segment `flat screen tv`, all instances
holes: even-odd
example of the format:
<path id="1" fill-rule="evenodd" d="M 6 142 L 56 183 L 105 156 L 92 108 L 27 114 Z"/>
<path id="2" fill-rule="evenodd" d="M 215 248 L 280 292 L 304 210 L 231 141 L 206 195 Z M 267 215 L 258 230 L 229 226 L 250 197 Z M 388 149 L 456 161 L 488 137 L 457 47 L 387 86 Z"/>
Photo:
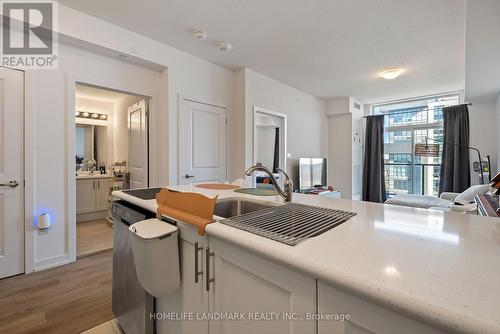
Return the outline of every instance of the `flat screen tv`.
<path id="1" fill-rule="evenodd" d="M 299 158 L 299 191 L 311 189 L 317 186 L 327 186 L 327 158 Z"/>

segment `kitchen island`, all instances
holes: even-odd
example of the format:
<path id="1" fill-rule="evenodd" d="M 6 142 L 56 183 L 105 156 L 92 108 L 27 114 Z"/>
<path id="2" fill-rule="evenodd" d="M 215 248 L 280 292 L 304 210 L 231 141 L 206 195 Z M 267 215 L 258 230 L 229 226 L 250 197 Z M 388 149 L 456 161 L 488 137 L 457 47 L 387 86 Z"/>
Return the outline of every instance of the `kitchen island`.
<path id="1" fill-rule="evenodd" d="M 272 310 L 281 305 L 288 305 L 283 311 L 302 315 L 309 312 L 317 315 L 349 315 L 349 321 L 329 320 L 249 321 L 173 320 L 158 321 L 159 333 L 201 331 L 222 333 L 237 330 L 243 334 L 241 326 L 262 332 L 329 333 L 436 333 L 450 332 L 471 333 L 500 333 L 500 235 L 500 226 L 495 219 L 457 213 L 437 211 L 307 195 L 294 194 L 293 202 L 354 212 L 358 214 L 346 222 L 318 236 L 309 239 L 293 247 L 219 223 L 208 224 L 205 237 L 197 235 L 196 230 L 180 222 L 181 278 L 184 286 L 178 296 L 170 300 L 157 300 L 157 312 L 192 312 L 201 313 L 265 311 L 267 306 Z M 178 191 L 190 191 L 221 199 L 237 197 L 281 203 L 281 197 L 258 197 L 236 193 L 230 190 L 209 190 L 191 186 L 168 187 Z M 153 212 L 157 209 L 155 200 L 143 200 L 118 191 L 112 194 L 124 201 Z M 199 260 L 199 267 L 193 268 L 194 258 Z"/>

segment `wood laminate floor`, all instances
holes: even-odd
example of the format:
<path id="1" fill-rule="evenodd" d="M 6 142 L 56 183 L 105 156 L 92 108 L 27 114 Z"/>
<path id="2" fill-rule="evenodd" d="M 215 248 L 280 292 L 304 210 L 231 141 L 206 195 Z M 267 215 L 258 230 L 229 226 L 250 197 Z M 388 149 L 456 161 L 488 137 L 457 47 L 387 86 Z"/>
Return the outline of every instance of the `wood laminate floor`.
<path id="1" fill-rule="evenodd" d="M 106 220 L 102 219 L 98 220 L 76 223 L 77 231 L 77 256 L 78 258 L 110 249 L 113 247 L 113 230 L 111 225 L 106 222 Z"/>
<path id="2" fill-rule="evenodd" d="M 109 250 L 82 258 L 71 264 L 25 275 L 16 276 L 0 280 L 0 334 L 28 334 L 77 334 L 113 319 L 114 317 L 111 307 L 112 289 L 112 251 Z"/>

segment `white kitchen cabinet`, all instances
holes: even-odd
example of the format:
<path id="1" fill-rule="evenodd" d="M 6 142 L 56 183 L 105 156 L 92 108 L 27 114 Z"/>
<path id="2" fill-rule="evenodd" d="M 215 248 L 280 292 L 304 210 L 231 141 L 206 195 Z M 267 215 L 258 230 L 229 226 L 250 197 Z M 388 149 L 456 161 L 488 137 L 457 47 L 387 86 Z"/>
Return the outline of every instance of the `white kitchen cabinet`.
<path id="1" fill-rule="evenodd" d="M 178 221 L 177 226 L 179 229 L 179 248 L 180 262 L 181 282 L 179 290 L 174 294 L 168 297 L 157 299 L 157 311 L 178 314 L 193 314 L 194 320 L 158 320 L 157 325 L 158 333 L 163 334 L 207 334 L 209 329 L 208 324 L 208 320 L 198 320 L 196 315 L 208 313 L 208 300 L 209 296 L 205 284 L 205 250 L 208 245 L 206 236 L 200 236 L 196 228 Z"/>
<path id="2" fill-rule="evenodd" d="M 94 179 L 76 179 L 76 213 L 79 214 L 92 212 L 96 211 L 96 191 L 95 189 L 96 185 Z"/>
<path id="3" fill-rule="evenodd" d="M 76 179 L 76 214 L 82 214 L 108 210 L 110 206 L 109 198 L 108 196 L 110 184 L 110 179 L 102 178 L 98 179 Z"/>
<path id="4" fill-rule="evenodd" d="M 349 315 L 351 319 L 347 321 L 325 320 L 318 321 L 318 334 L 371 334 L 375 333 L 388 334 L 435 334 L 444 332 L 413 319 L 351 294 L 349 294 L 339 289 L 325 283 L 320 280 L 318 283 L 318 313 L 321 315 Z"/>
<path id="5" fill-rule="evenodd" d="M 214 278 L 213 282 L 209 282 L 209 309 L 211 314 L 231 314 L 243 312 L 247 320 L 222 321 L 210 320 L 209 325 L 209 332 L 221 334 L 246 333 L 273 334 L 278 333 L 282 334 L 289 333 L 302 334 L 315 333 L 316 321 L 297 320 L 248 320 L 249 315 L 253 314 L 257 317 L 268 316 L 271 312 L 284 316 L 305 318 L 307 313 L 314 313 L 316 309 L 316 280 L 312 278 L 267 260 L 262 257 L 216 238 L 210 238 L 209 251 L 214 254 L 209 257 L 210 262 L 209 279 Z"/>

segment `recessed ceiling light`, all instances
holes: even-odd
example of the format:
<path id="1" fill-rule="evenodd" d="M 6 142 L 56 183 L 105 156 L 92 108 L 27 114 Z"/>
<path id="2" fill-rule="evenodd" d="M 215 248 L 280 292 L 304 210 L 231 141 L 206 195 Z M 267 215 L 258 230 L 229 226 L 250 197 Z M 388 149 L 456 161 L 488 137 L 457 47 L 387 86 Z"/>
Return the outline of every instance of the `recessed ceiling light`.
<path id="1" fill-rule="evenodd" d="M 100 117 L 99 116 L 97 113 L 93 113 L 92 116 L 92 118 L 96 119 Z"/>
<path id="2" fill-rule="evenodd" d="M 193 35 L 196 39 L 203 40 L 207 39 L 207 34 L 204 30 L 200 29 L 197 29 L 193 31 Z"/>
<path id="3" fill-rule="evenodd" d="M 83 115 L 83 117 L 89 117 L 90 114 L 88 112 L 84 112 Z"/>
<path id="4" fill-rule="evenodd" d="M 228 42 L 222 41 L 221 40 L 218 44 L 218 48 L 222 51 L 228 51 L 232 49 L 232 44 Z"/>
<path id="5" fill-rule="evenodd" d="M 75 116 L 78 116 L 76 117 L 80 116 L 80 112 L 79 111 L 75 111 Z"/>
<path id="6" fill-rule="evenodd" d="M 404 70 L 400 69 L 394 68 L 396 69 L 390 69 L 386 70 L 381 73 L 380 74 L 381 77 L 385 79 L 390 80 L 397 78 L 403 71 Z"/>

